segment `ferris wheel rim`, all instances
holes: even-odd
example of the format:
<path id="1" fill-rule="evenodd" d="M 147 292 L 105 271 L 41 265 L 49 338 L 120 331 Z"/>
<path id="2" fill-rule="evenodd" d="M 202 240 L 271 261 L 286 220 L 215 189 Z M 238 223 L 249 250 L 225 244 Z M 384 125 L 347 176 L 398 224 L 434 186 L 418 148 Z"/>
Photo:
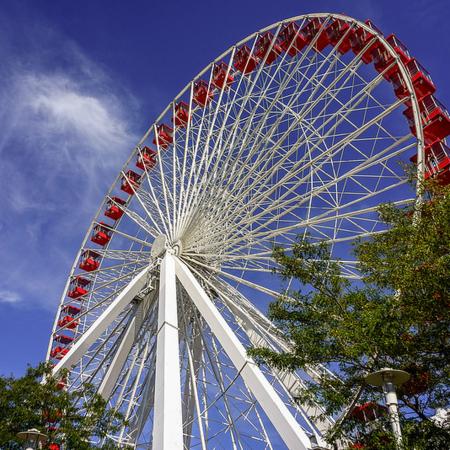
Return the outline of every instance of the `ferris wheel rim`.
<path id="1" fill-rule="evenodd" d="M 110 198 L 121 177 L 126 176 L 126 170 L 132 160 L 137 154 L 141 154 L 141 147 L 145 141 L 156 128 L 161 121 L 166 115 L 170 108 L 174 108 L 176 101 L 181 99 L 184 93 L 190 88 L 192 89 L 192 84 L 215 65 L 219 61 L 227 55 L 232 55 L 236 48 L 255 38 L 263 33 L 276 27 L 292 21 L 304 20 L 315 17 L 330 18 L 336 18 L 351 22 L 353 24 L 357 24 L 363 28 L 369 28 L 365 24 L 343 15 L 329 14 L 323 13 L 321 14 L 311 14 L 299 16 L 281 21 L 264 28 L 248 36 L 230 48 L 207 66 L 191 81 L 187 84 L 161 114 L 144 135 L 132 152 L 122 169 L 106 194 L 105 199 Z M 399 61 L 394 51 L 384 38 L 383 36 L 377 34 L 377 38 L 385 44 L 388 51 L 395 57 L 399 64 L 400 70 L 405 77 L 405 82 L 407 83 L 413 106 L 414 119 L 416 120 L 417 140 L 416 144 L 419 156 L 423 151 L 423 131 L 418 118 L 418 104 L 410 78 L 406 75 L 406 69 L 400 59 Z M 92 223 L 88 229 L 80 249 L 77 255 L 65 287 L 60 306 L 63 305 L 64 298 L 71 279 L 76 270 L 76 267 L 82 252 L 87 248 L 86 245 L 94 225 L 99 223 L 98 220 L 106 200 L 103 200 L 96 214 Z M 154 232 L 153 238 L 162 235 L 169 234 L 168 229 L 162 230 L 157 228 Z M 142 240 L 141 243 L 150 248 L 153 244 L 147 241 Z M 56 318 L 52 336 L 58 331 L 56 327 L 57 320 Z M 182 259 L 189 261 L 189 257 L 187 253 Z M 418 164 L 419 173 L 423 168 L 421 164 Z M 230 273 L 224 273 L 221 269 L 218 271 L 225 275 L 230 275 Z M 48 358 L 51 350 L 51 341 L 48 352 Z M 159 162 L 161 170 L 162 156 Z M 211 265 L 208 270 L 215 269 Z M 158 211 L 163 215 L 164 211 Z M 274 290 L 271 294 L 277 294 Z M 400 148 L 400 152 L 405 151 Z M 168 224 L 172 224 L 169 219 Z M 234 256 L 238 259 L 238 254 Z M 147 176 L 147 169 L 145 173 Z"/>

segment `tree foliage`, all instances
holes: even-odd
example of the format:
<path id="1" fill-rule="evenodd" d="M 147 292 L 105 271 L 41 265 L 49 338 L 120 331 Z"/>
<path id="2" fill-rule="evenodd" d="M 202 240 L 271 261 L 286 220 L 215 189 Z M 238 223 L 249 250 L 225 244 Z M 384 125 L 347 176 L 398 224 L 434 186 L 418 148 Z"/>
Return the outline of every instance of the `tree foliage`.
<path id="1" fill-rule="evenodd" d="M 0 377 L 0 449 L 16 449 L 23 448 L 16 434 L 34 427 L 48 436 L 48 445 L 52 443 L 60 444 L 61 448 L 82 450 L 94 448 L 112 449 L 117 447 L 107 438 L 108 434 L 117 430 L 125 423 L 121 414 L 107 408 L 105 400 L 97 394 L 91 385 L 85 385 L 82 391 L 68 391 L 61 388 L 61 381 L 68 374 L 63 372 L 58 379 L 51 375 L 51 364 L 43 363 L 35 368 L 29 367 L 25 375 L 20 378 L 8 377 Z M 95 446 L 91 442 L 101 443 Z"/>
<path id="2" fill-rule="evenodd" d="M 439 425 L 431 418 L 438 408 L 448 408 L 449 371 L 448 344 L 450 293 L 450 188 L 432 184 L 426 186 L 429 200 L 408 209 L 397 208 L 390 204 L 383 205 L 379 211 L 381 218 L 388 226 L 388 230 L 368 240 L 358 242 L 354 248 L 362 278 L 359 282 L 352 282 L 341 276 L 339 263 L 331 258 L 330 249 L 325 243 L 312 242 L 307 238 L 300 238 L 290 251 L 275 247 L 274 258 L 279 264 L 278 274 L 286 280 L 296 280 L 296 288 L 285 292 L 269 308 L 269 315 L 292 343 L 292 351 L 280 353 L 264 348 L 251 349 L 250 353 L 259 361 L 284 369 L 301 369 L 318 364 L 325 364 L 339 374 L 339 378 L 324 374 L 319 382 L 309 383 L 307 389 L 299 394 L 299 401 L 320 402 L 326 414 L 340 418 L 328 437 L 329 442 L 337 442 L 345 436 L 367 448 L 394 448 L 386 414 L 379 413 L 379 419 L 369 423 L 358 420 L 354 407 L 369 402 L 382 402 L 382 395 L 379 389 L 365 384 L 366 374 L 385 367 L 407 370 L 412 378 L 398 390 L 402 426 L 405 437 L 405 448 L 424 449 L 448 448 L 450 436 L 447 424 Z"/>

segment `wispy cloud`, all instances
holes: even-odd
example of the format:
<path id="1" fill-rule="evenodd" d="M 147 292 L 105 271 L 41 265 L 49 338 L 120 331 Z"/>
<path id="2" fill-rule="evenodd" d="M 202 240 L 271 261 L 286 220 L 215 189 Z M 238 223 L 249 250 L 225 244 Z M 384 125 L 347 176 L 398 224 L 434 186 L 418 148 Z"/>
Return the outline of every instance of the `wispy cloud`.
<path id="1" fill-rule="evenodd" d="M 32 45 L 26 46 L 19 58 L 5 45 L 0 47 L 0 58 L 10 63 L 0 68 L 0 164 L 3 175 L 0 179 L 0 231 L 2 235 L 0 242 L 0 302 L 26 307 L 31 305 L 55 308 L 66 277 L 85 230 L 108 186 L 113 180 L 139 135 L 133 125 L 138 107 L 137 101 L 117 83 L 100 67 L 89 59 L 73 42 L 46 30 L 47 39 L 58 43 L 54 51 L 47 49 L 39 55 Z"/>

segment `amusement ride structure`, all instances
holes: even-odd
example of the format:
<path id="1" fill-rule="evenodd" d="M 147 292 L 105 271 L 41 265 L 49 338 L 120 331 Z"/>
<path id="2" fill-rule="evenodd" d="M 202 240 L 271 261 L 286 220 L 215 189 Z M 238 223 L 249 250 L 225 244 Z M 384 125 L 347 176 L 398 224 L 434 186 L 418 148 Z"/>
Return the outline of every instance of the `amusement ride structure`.
<path id="1" fill-rule="evenodd" d="M 358 269 L 350 250 L 353 241 L 385 230 L 377 214 L 378 205 L 389 200 L 399 206 L 412 204 L 417 196 L 406 177 L 401 162 L 415 161 L 419 176 L 450 182 L 450 153 L 444 141 L 450 130 L 450 115 L 435 97 L 435 86 L 430 76 L 395 35 L 384 36 L 371 21 L 362 22 L 340 14 L 311 14 L 279 22 L 255 33 L 228 49 L 187 84 L 155 121 L 132 152 L 103 201 L 77 255 L 58 308 L 48 350 L 48 359 L 54 363 L 54 375 L 67 367 L 70 375 L 60 383 L 70 391 L 90 382 L 111 406 L 122 412 L 129 423 L 112 437 L 120 448 L 165 450 L 190 449 L 307 449 L 327 447 L 323 438 L 337 417 L 318 417 L 323 411 L 319 404 L 302 404 L 297 392 L 331 369 L 321 365 L 290 373 L 255 364 L 245 351 L 250 346 L 263 346 L 282 351 L 291 346 L 262 312 L 281 290 L 280 280 L 272 276 L 274 244 L 289 249 L 298 236 L 308 235 L 313 242 L 327 241 L 346 278 L 358 279 Z"/>

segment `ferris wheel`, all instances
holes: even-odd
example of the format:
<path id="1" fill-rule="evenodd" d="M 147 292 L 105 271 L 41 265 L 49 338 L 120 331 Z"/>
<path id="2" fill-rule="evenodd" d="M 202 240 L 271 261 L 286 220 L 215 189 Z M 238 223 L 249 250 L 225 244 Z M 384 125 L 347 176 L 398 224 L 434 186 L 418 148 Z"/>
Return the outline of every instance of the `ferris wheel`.
<path id="1" fill-rule="evenodd" d="M 307 449 L 326 446 L 323 437 L 337 417 L 316 418 L 322 411 L 320 405 L 298 402 L 298 391 L 330 369 L 321 365 L 292 373 L 254 364 L 245 351 L 252 344 L 286 351 L 290 345 L 261 311 L 280 293 L 281 285 L 271 274 L 275 264 L 271 256 L 274 244 L 289 249 L 299 236 L 308 235 L 313 242 L 327 241 L 346 278 L 358 279 L 358 269 L 350 250 L 354 241 L 383 231 L 385 226 L 378 220 L 377 207 L 388 200 L 400 206 L 413 203 L 416 195 L 405 176 L 401 162 L 416 161 L 420 177 L 436 176 L 449 183 L 450 154 L 444 142 L 450 131 L 450 116 L 434 97 L 435 87 L 430 77 L 394 34 L 386 38 L 369 20 L 364 23 L 340 14 L 311 14 L 276 23 L 245 38 L 218 57 L 187 84 L 152 125 L 130 155 L 99 208 L 76 257 L 61 300 L 50 339 L 47 359 L 53 361 L 55 374 L 65 367 L 71 371 L 63 386 L 74 390 L 86 383 L 93 384 L 110 405 L 123 413 L 128 422 L 113 438 L 118 447 L 163 450 L 190 449 Z"/>

